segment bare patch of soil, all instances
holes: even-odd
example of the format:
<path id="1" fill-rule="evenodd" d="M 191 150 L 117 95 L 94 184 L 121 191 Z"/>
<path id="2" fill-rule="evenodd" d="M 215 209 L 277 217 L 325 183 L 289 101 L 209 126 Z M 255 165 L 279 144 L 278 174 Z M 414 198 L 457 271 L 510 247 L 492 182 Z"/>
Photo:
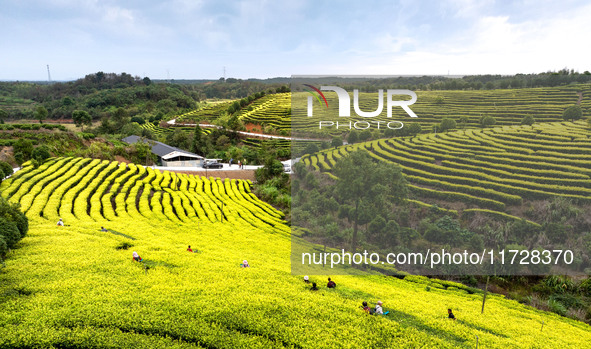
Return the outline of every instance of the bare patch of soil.
<path id="1" fill-rule="evenodd" d="M 244 125 L 246 129 L 247 132 L 259 133 L 263 133 L 263 129 L 261 125 L 250 123 L 248 123 Z"/>
<path id="2" fill-rule="evenodd" d="M 115 157 L 115 161 L 126 163 L 130 163 L 131 162 L 127 159 L 121 156 L 116 155 Z"/>

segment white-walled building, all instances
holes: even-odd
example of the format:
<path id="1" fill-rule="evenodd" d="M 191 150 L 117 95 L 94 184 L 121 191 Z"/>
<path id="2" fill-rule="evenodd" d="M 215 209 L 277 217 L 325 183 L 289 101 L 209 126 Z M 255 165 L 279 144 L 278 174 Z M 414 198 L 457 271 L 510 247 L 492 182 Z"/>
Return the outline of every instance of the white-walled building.
<path id="1" fill-rule="evenodd" d="M 158 160 L 161 164 L 161 166 L 170 167 L 201 167 L 204 159 L 203 157 L 193 153 L 156 141 L 133 135 L 121 140 L 129 144 L 133 144 L 139 141 L 140 142 L 148 143 L 151 147 L 151 151 L 158 156 Z"/>

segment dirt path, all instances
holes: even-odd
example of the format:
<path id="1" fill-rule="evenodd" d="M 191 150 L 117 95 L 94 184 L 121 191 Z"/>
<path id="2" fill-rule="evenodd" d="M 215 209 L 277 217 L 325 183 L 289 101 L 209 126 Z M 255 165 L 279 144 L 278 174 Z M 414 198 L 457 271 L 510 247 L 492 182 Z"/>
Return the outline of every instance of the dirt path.
<path id="1" fill-rule="evenodd" d="M 578 99 L 577 103 L 575 104 L 580 105 L 581 105 L 581 103 L 583 99 L 583 93 L 582 91 L 578 91 L 577 94 L 579 98 Z"/>

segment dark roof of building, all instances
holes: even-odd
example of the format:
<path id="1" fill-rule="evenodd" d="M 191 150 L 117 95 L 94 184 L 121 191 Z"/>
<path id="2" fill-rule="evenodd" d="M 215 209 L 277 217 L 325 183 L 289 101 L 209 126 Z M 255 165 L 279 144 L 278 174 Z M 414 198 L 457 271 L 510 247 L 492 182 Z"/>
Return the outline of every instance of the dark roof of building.
<path id="1" fill-rule="evenodd" d="M 185 156 L 203 159 L 203 157 L 193 153 L 174 147 L 168 145 L 161 142 L 156 141 L 148 139 L 134 135 L 122 139 L 122 141 L 129 144 L 133 144 L 139 141 L 144 142 L 150 144 L 152 148 L 151 151 L 160 157 L 163 157 L 176 151 L 179 156 Z"/>

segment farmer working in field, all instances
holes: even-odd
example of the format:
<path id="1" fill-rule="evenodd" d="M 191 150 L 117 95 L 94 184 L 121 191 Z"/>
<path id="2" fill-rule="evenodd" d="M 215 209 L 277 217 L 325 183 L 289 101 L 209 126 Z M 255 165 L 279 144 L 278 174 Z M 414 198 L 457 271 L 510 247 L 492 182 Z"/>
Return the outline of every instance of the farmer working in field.
<path id="1" fill-rule="evenodd" d="M 363 301 L 362 303 L 363 309 L 365 312 L 369 314 L 370 312 L 370 307 L 368 305 L 367 301 Z"/>
<path id="2" fill-rule="evenodd" d="M 452 309 L 448 309 L 448 318 L 451 319 L 456 320 L 456 319 L 452 311 Z"/>
<path id="3" fill-rule="evenodd" d="M 382 302 L 383 301 L 378 301 L 375 307 L 375 309 L 374 314 L 379 315 L 383 315 Z"/>

